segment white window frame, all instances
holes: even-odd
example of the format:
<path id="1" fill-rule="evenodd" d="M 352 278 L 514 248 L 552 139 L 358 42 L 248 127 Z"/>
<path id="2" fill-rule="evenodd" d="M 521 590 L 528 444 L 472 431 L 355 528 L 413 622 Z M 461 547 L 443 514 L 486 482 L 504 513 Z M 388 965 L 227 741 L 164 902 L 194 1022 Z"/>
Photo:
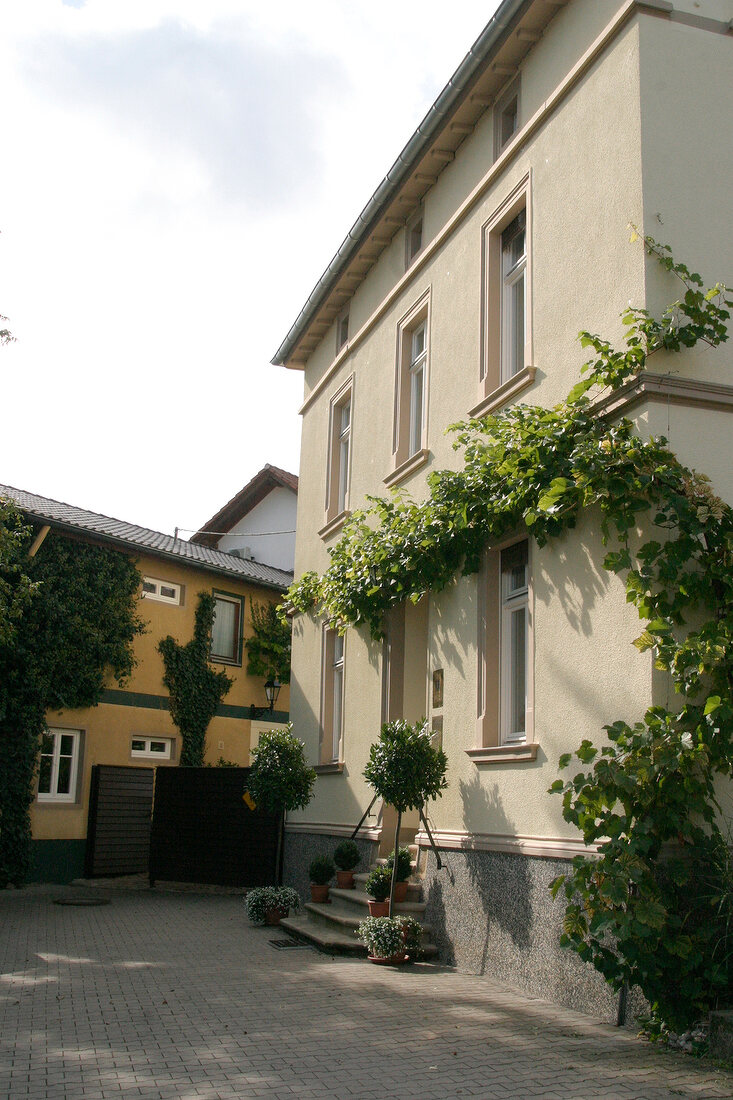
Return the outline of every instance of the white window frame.
<path id="1" fill-rule="evenodd" d="M 143 576 L 143 584 L 142 597 L 148 599 L 174 605 L 180 605 L 181 601 L 181 585 L 165 580 L 148 576 Z M 172 589 L 173 595 L 163 594 L 162 588 Z M 144 585 L 153 586 L 153 591 L 146 591 Z"/>
<path id="2" fill-rule="evenodd" d="M 133 758 L 150 758 L 164 760 L 172 759 L 173 739 L 165 736 L 136 735 L 132 734 L 131 741 L 130 756 Z M 153 750 L 152 746 L 155 742 L 165 744 L 165 750 L 161 752 Z M 134 742 L 143 742 L 145 747 L 141 749 L 134 748 Z"/>
<path id="3" fill-rule="evenodd" d="M 244 597 L 224 591 L 214 590 L 213 595 L 216 601 L 228 602 L 238 606 L 239 611 L 236 623 L 236 636 L 234 640 L 234 658 L 226 655 L 215 653 L 213 648 L 214 644 L 213 627 L 210 658 L 214 663 L 222 663 L 234 666 L 240 666 L 242 662 L 244 607 Z"/>
<path id="4" fill-rule="evenodd" d="M 523 540 L 501 551 L 500 573 L 501 577 L 500 658 L 500 736 L 502 744 L 521 744 L 527 741 L 528 717 L 530 710 L 529 682 L 530 678 L 529 565 L 529 540 Z M 524 643 L 523 666 L 524 721 L 522 730 L 513 729 L 512 715 L 513 707 L 513 683 L 515 671 L 515 654 L 513 648 L 512 622 L 514 615 L 523 614 L 523 627 Z M 516 588 L 511 587 L 511 558 L 516 556 L 519 549 L 523 547 L 525 580 L 523 585 Z"/>
<path id="5" fill-rule="evenodd" d="M 506 404 L 534 382 L 536 370 L 532 363 L 532 228 L 531 173 L 527 172 L 482 226 L 481 344 L 478 403 L 468 411 L 470 416 L 482 416 Z M 523 278 L 524 334 L 524 350 L 516 355 L 511 368 L 515 371 L 509 376 L 509 365 L 503 362 L 507 341 L 506 328 L 509 323 L 506 299 L 519 278 Z M 503 235 L 516 219 L 524 215 L 525 246 L 523 258 L 507 273 L 506 288 L 504 276 Z"/>
<path id="6" fill-rule="evenodd" d="M 37 797 L 39 802 L 57 802 L 73 803 L 77 801 L 77 786 L 81 747 L 82 730 L 77 729 L 71 729 L 56 727 L 49 727 L 42 736 L 51 735 L 54 739 L 53 748 L 51 754 L 41 754 L 45 756 L 51 755 L 50 790 L 45 792 L 40 791 L 40 772 L 39 775 L 39 787 Z M 59 764 L 61 756 L 61 745 L 63 737 L 72 737 L 72 750 L 68 792 L 58 792 L 59 770 Z"/>
<path id="7" fill-rule="evenodd" d="M 384 481 L 389 484 L 411 472 L 428 459 L 427 445 L 429 411 L 430 337 L 430 306 L 431 294 L 429 288 L 398 322 L 396 356 L 393 443 L 393 472 Z M 422 351 L 414 353 L 416 337 L 424 333 Z"/>
<path id="8" fill-rule="evenodd" d="M 422 448 L 424 436 L 425 406 L 425 389 L 427 370 L 427 319 L 425 319 L 410 332 L 410 358 L 408 370 L 409 376 L 410 397 L 408 458 L 412 457 Z M 421 351 L 416 350 L 418 337 L 422 337 Z"/>
<path id="9" fill-rule="evenodd" d="M 501 337 L 500 360 L 500 382 L 504 384 L 525 368 L 527 340 L 527 245 L 526 210 L 522 210 L 501 233 Z M 517 288 L 521 280 L 522 331 L 519 346 L 516 341 Z M 521 234 L 523 241 L 522 253 L 516 261 L 511 262 L 511 247 Z"/>
<path id="10" fill-rule="evenodd" d="M 348 514 L 351 465 L 354 404 L 354 377 L 352 373 L 331 399 L 329 411 L 329 424 L 325 506 L 325 525 L 318 533 L 325 539 L 335 530 L 334 523 L 339 527 Z M 344 412 L 348 408 L 348 423 L 344 424 Z"/>
<path id="11" fill-rule="evenodd" d="M 339 763 L 343 762 L 344 740 L 345 674 L 345 662 L 346 638 L 332 625 L 325 625 L 323 629 L 322 646 L 321 723 L 320 764 Z"/>

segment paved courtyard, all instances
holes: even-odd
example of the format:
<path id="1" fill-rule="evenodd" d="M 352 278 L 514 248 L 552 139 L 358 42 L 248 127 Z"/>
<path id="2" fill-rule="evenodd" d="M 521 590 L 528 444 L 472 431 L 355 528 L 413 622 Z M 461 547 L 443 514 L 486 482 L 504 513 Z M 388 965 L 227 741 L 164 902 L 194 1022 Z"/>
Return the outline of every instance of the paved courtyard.
<path id="1" fill-rule="evenodd" d="M 281 1100 L 303 1097 L 427 1100 L 450 1097 L 519 1098 L 645 1098 L 733 1096 L 733 1076 L 682 1055 L 662 1052 L 623 1032 L 536 999 L 525 998 L 496 983 L 428 965 L 394 970 L 359 960 L 331 959 L 308 948 L 277 950 L 269 941 L 283 937 L 277 930 L 249 927 L 240 897 L 191 893 L 109 891 L 109 905 L 85 908 L 56 905 L 53 899 L 71 894 L 71 888 L 32 887 L 22 891 L 0 891 L 0 1097 L 76 1100 L 262 1097 Z"/>

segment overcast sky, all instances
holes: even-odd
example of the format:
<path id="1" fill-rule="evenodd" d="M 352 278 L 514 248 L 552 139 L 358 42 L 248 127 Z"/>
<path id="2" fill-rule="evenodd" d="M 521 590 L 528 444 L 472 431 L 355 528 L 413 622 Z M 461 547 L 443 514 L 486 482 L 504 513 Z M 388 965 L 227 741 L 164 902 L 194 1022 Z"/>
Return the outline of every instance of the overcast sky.
<path id="1" fill-rule="evenodd" d="M 313 0 L 4 0 L 0 38 L 0 99 L 4 111 L 0 152 L 0 307 L 17 342 L 0 349 L 0 482 L 170 533 L 197 528 L 267 462 L 298 472 L 302 374 L 270 366 L 270 361 L 316 281 L 370 195 L 499 4 L 494 0 L 439 3 L 428 0 L 373 0 L 368 4 Z"/>

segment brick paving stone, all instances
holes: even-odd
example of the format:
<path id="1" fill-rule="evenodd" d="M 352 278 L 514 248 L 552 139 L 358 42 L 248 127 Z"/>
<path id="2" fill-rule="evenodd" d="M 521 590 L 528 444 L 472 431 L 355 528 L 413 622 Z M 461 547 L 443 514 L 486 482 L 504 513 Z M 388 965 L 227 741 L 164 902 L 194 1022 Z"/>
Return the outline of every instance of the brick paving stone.
<path id="1" fill-rule="evenodd" d="M 273 933 L 248 926 L 240 898 L 226 895 L 110 890 L 112 905 L 91 909 L 53 906 L 58 889 L 36 888 L 0 892 L 0 1096 L 14 1100 L 92 1100 L 226 1100 L 261 1096 L 267 1100 L 382 1100 L 393 1083 L 403 1100 L 444 1100 L 447 1096 L 555 1100 L 661 1100 L 672 1097 L 720 1100 L 733 1096 L 733 1076 L 703 1063 L 642 1044 L 631 1035 L 490 981 L 423 964 L 402 971 L 374 967 L 359 959 L 333 959 L 311 951 L 277 952 L 267 943 Z"/>

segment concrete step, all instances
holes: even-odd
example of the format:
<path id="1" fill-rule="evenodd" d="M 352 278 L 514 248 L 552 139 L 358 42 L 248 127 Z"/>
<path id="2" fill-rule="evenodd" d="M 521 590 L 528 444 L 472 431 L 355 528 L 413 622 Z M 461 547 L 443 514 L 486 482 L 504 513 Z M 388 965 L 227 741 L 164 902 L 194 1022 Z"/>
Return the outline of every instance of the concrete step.
<path id="1" fill-rule="evenodd" d="M 316 925 L 327 927 L 332 927 L 348 935 L 355 933 L 360 923 L 369 914 L 365 912 L 356 914 L 355 910 L 340 906 L 309 902 L 305 904 L 304 911 Z M 423 931 L 423 941 L 429 942 L 432 931 L 432 927 L 420 921 Z M 398 907 L 396 915 L 414 915 L 403 913 Z"/>
<path id="2" fill-rule="evenodd" d="M 420 883 L 416 883 L 408 880 L 407 900 L 411 902 L 417 902 L 421 900 L 422 892 L 422 887 Z M 368 871 L 359 874 L 355 874 L 356 891 L 349 892 L 361 892 L 365 893 L 365 884 L 370 872 Z"/>
<path id="3" fill-rule="evenodd" d="M 329 897 L 332 903 L 358 911 L 362 917 L 368 915 L 369 896 L 362 890 L 345 890 L 337 888 L 330 888 Z M 408 900 L 403 903 L 395 903 L 395 912 L 406 915 L 410 915 L 420 919 L 425 910 L 425 903 L 419 900 L 419 893 L 413 901 L 408 890 Z"/>
<path id="4" fill-rule="evenodd" d="M 314 914 L 310 910 L 315 903 L 308 903 L 306 907 L 309 913 L 298 916 L 291 916 L 281 920 L 280 927 L 293 937 L 313 944 L 320 949 L 335 954 L 344 954 L 360 956 L 367 956 L 367 949 L 349 929 L 334 923 L 320 923 L 313 919 Z M 437 948 L 432 943 L 422 942 L 422 959 L 434 959 L 438 955 Z M 320 908 L 329 908 L 327 905 Z"/>

